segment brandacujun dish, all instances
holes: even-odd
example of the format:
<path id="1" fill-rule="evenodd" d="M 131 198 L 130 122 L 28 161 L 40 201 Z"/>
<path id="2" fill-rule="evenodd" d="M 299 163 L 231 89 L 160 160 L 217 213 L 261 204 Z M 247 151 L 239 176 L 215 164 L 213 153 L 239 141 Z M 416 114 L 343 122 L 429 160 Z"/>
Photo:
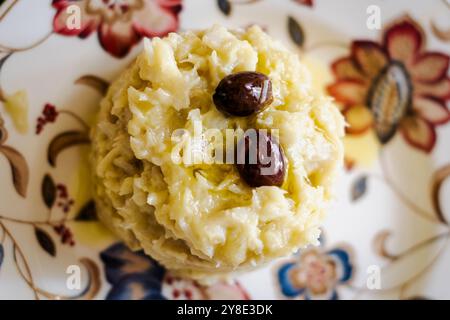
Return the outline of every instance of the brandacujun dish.
<path id="1" fill-rule="evenodd" d="M 270 37 L 256 26 L 243 30 L 230 30 L 216 25 L 207 30 L 172 33 L 164 38 L 145 39 L 143 51 L 134 62 L 109 88 L 91 132 L 92 144 L 92 164 L 95 188 L 95 198 L 100 219 L 134 250 L 142 249 L 176 274 L 206 281 L 210 281 L 259 266 L 276 258 L 289 255 L 308 245 L 316 245 L 328 204 L 333 198 L 332 185 L 343 163 L 343 150 L 344 120 L 331 99 L 312 90 L 310 74 L 298 56 Z M 174 158 L 175 149 L 180 142 L 201 154 L 206 152 L 205 133 L 212 128 L 226 136 L 225 130 L 253 130 L 268 132 L 263 137 L 279 160 L 278 174 L 257 180 L 254 167 L 230 163 L 183 162 L 186 152 Z M 239 108 L 240 89 L 233 87 L 236 76 L 243 84 L 242 88 L 264 100 L 257 106 Z M 234 146 L 239 154 L 239 137 L 223 144 L 223 149 Z M 244 86 L 250 82 L 258 84 L 256 91 Z M 195 138 L 200 129 L 202 139 Z M 184 135 L 173 135 L 181 129 Z M 208 140 L 214 147 L 219 142 Z M 277 136 L 271 135 L 275 128 Z"/>

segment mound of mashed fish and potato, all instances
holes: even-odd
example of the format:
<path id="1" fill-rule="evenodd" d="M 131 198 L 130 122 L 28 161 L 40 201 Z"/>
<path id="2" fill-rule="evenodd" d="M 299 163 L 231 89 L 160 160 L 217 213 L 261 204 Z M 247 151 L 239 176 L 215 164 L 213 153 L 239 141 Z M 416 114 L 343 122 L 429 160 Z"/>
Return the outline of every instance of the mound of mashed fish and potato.
<path id="1" fill-rule="evenodd" d="M 321 226 L 328 204 L 333 197 L 332 185 L 343 161 L 344 120 L 331 98 L 312 92 L 310 73 L 295 53 L 291 52 L 256 26 L 243 30 L 229 30 L 219 25 L 206 30 L 172 33 L 164 38 L 145 39 L 143 51 L 136 60 L 110 87 L 104 99 L 92 131 L 92 161 L 96 202 L 99 218 L 134 250 L 142 250 L 176 274 L 206 281 L 224 277 L 230 274 L 251 269 L 279 257 L 289 255 L 308 244 L 317 244 Z M 194 137 L 199 127 L 203 134 L 211 129 L 224 135 L 226 130 L 255 130 L 260 143 L 252 146 L 267 146 L 273 165 L 270 174 L 261 174 L 266 166 L 258 148 L 255 162 L 231 163 L 227 162 L 183 161 L 187 151 L 180 151 L 178 159 L 173 157 L 179 141 L 198 153 L 206 152 L 208 145 Z M 212 138 L 208 143 L 220 148 L 234 147 L 246 156 L 253 141 L 245 135 L 239 143 L 238 139 L 224 142 Z M 173 137 L 181 129 L 185 134 Z M 270 132 L 277 129 L 276 137 Z"/>

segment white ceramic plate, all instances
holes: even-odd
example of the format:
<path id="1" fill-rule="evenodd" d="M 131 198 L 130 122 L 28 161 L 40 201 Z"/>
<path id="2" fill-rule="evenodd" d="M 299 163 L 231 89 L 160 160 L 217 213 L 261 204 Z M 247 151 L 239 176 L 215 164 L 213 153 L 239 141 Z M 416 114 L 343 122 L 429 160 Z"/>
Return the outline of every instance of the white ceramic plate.
<path id="1" fill-rule="evenodd" d="M 245 299 L 293 299 L 424 298 L 439 299 L 450 298 L 448 271 L 450 267 L 450 178 L 450 131 L 449 118 L 450 82 L 448 74 L 450 41 L 450 7 L 447 1 L 285 0 L 56 0 L 50 1 L 0 0 L 0 78 L 1 88 L 0 123 L 0 299 L 32 299 L 36 298 L 133 299 L 147 298 L 208 299 L 224 298 Z M 90 200 L 86 154 L 88 146 L 87 127 L 105 88 L 138 53 L 142 36 L 161 36 L 170 31 L 209 27 L 213 22 L 236 28 L 258 24 L 299 53 L 312 70 L 316 89 L 328 92 L 338 100 L 350 126 L 346 140 L 346 169 L 339 184 L 337 202 L 325 223 L 321 247 L 303 250 L 294 257 L 282 259 L 262 269 L 242 276 L 234 283 L 220 283 L 208 288 L 188 280 L 175 278 L 147 257 L 127 250 L 97 222 Z M 73 5 L 83 7 L 80 29 L 72 30 L 67 28 L 67 8 Z"/>

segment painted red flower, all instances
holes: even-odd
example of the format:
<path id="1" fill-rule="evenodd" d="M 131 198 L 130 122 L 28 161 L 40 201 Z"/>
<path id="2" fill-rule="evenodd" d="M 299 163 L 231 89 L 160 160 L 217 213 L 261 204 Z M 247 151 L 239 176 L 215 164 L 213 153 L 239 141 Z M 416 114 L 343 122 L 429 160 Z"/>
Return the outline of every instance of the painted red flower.
<path id="1" fill-rule="evenodd" d="M 385 30 L 381 43 L 370 41 L 353 41 L 350 55 L 339 59 L 333 63 L 332 68 L 336 81 L 328 87 L 328 91 L 339 102 L 343 105 L 343 112 L 349 125 L 348 134 L 360 134 L 373 127 L 381 143 L 388 143 L 398 130 L 409 144 L 425 152 L 430 152 L 434 147 L 436 140 L 436 134 L 435 127 L 447 123 L 450 119 L 450 113 L 446 105 L 450 97 L 450 79 L 447 74 L 449 65 L 449 56 L 445 53 L 425 51 L 425 36 L 419 25 L 409 18 L 403 18 Z"/>
<path id="2" fill-rule="evenodd" d="M 77 36 L 84 39 L 97 29 L 98 38 L 101 45 L 106 51 L 116 57 L 122 57 L 126 55 L 134 45 L 140 41 L 143 36 L 147 37 L 164 36 L 168 33 L 177 30 L 179 22 L 178 15 L 181 10 L 181 4 L 182 0 L 53 0 L 52 5 L 57 11 L 54 17 L 53 24 L 53 28 L 56 33 L 68 36 Z M 75 4 L 80 10 L 80 28 L 72 28 L 72 24 L 68 22 L 74 13 L 68 7 Z"/>
<path id="3" fill-rule="evenodd" d="M 300 4 L 312 7 L 313 5 L 313 0 L 293 0 L 296 2 Z"/>
<path id="4" fill-rule="evenodd" d="M 59 114 L 55 106 L 49 103 L 46 103 L 42 111 L 41 116 L 38 117 L 36 127 L 36 134 L 40 134 L 44 128 L 46 124 L 55 122 Z"/>

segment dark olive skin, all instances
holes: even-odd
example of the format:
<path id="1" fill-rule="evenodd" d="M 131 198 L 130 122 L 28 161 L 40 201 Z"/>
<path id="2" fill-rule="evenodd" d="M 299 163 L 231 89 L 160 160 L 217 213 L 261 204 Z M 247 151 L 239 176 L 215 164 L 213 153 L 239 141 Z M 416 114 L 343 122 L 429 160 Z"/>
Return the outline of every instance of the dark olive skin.
<path id="1" fill-rule="evenodd" d="M 218 110 L 227 115 L 242 117 L 249 116 L 262 110 L 269 105 L 273 101 L 272 90 L 272 85 L 270 79 L 264 74 L 256 72 L 238 72 L 227 76 L 220 81 L 213 96 L 213 100 Z"/>
<path id="2" fill-rule="evenodd" d="M 236 167 L 242 179 L 251 187 L 270 186 L 281 186 L 284 181 L 286 173 L 286 160 L 281 146 L 268 134 L 261 131 L 257 131 L 257 135 L 244 136 L 239 142 L 237 146 Z M 251 152 L 256 152 L 252 163 L 252 158 L 249 156 Z"/>

